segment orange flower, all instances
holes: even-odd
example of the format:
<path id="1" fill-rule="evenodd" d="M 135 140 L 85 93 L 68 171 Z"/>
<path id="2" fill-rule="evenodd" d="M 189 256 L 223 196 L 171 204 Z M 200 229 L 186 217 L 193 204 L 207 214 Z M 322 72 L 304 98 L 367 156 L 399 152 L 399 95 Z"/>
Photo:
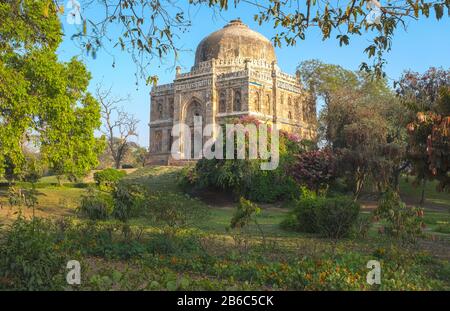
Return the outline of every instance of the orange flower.
<path id="1" fill-rule="evenodd" d="M 324 283 L 325 279 L 327 275 L 326 276 L 326 272 L 321 272 L 319 276 L 319 279 L 320 283 Z"/>
<path id="2" fill-rule="evenodd" d="M 417 118 L 419 122 L 424 122 L 426 119 L 426 117 L 424 113 L 422 112 L 418 112 L 417 114 Z"/>

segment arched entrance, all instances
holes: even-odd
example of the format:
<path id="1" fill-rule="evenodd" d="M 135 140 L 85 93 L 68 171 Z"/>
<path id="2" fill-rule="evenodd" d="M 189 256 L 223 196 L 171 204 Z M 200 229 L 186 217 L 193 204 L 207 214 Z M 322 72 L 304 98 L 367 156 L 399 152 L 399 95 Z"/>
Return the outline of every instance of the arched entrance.
<path id="1" fill-rule="evenodd" d="M 205 125 L 204 111 L 203 106 L 199 100 L 194 98 L 186 106 L 184 116 L 185 116 L 183 120 L 185 124 L 189 126 L 190 130 L 190 141 L 183 142 L 185 147 L 190 149 L 190 159 L 200 159 L 201 155 L 203 143 L 203 139 L 202 132 Z M 195 124 L 194 121 L 196 118 L 201 120 L 201 124 Z M 197 141 L 193 138 L 197 137 Z"/>

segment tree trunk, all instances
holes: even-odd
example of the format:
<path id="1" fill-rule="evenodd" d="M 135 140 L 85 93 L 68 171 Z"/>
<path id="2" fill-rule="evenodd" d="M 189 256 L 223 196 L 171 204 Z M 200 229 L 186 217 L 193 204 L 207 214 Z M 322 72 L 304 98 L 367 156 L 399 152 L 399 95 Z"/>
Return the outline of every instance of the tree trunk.
<path id="1" fill-rule="evenodd" d="M 422 187 L 421 198 L 419 204 L 422 207 L 424 205 L 425 199 L 425 192 L 426 180 L 424 179 L 422 183 Z"/>
<path id="2" fill-rule="evenodd" d="M 354 196 L 354 200 L 355 202 L 358 198 L 363 188 L 365 179 L 365 173 L 361 172 L 360 168 L 358 168 L 357 171 L 355 178 L 355 183 Z"/>
<path id="3" fill-rule="evenodd" d="M 399 183 L 400 171 L 396 170 L 395 170 L 393 178 L 392 186 L 394 190 L 398 193 L 399 191 Z"/>

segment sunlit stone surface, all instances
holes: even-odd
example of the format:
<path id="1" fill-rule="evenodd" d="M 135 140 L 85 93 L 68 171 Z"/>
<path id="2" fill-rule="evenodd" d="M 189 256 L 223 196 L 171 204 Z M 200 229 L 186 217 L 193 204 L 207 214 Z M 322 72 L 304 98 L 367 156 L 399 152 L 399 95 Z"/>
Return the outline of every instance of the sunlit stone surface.
<path id="1" fill-rule="evenodd" d="M 172 142 L 171 131 L 174 124 L 181 122 L 192 125 L 194 116 L 202 116 L 203 124 L 222 124 L 227 117 L 253 116 L 264 122 L 271 123 L 276 122 L 280 128 L 296 134 L 302 138 L 314 139 L 316 132 L 315 124 L 316 118 L 315 104 L 310 95 L 303 88 L 298 78 L 282 72 L 278 66 L 274 48 L 269 40 L 262 35 L 252 30 L 238 19 L 232 21 L 224 27 L 203 39 L 197 47 L 194 65 L 189 72 L 183 73 L 178 66 L 174 82 L 153 87 L 151 93 L 150 138 L 150 149 L 149 164 L 182 164 L 186 162 L 173 160 L 170 153 Z"/>

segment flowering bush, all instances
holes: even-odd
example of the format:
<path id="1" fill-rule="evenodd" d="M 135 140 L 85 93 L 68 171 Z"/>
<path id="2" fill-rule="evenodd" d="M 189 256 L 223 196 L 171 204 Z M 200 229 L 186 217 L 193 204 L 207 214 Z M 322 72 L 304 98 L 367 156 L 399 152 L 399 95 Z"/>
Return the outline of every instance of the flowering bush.
<path id="1" fill-rule="evenodd" d="M 315 150 L 301 153 L 296 155 L 296 156 L 289 171 L 292 177 L 298 182 L 305 185 L 310 189 L 317 193 L 321 190 L 326 190 L 334 179 L 337 178 L 337 164 L 336 157 L 330 149 L 325 149 L 321 150 Z"/>
<path id="2" fill-rule="evenodd" d="M 184 170 L 180 179 L 180 184 L 185 190 L 196 189 L 214 188 L 231 192 L 237 197 L 243 196 L 255 202 L 273 202 L 284 199 L 289 199 L 297 196 L 298 188 L 297 184 L 294 179 L 287 174 L 295 154 L 299 153 L 306 148 L 306 144 L 300 141 L 298 136 L 280 130 L 279 149 L 280 158 L 278 167 L 274 170 L 261 170 L 260 165 L 264 160 L 258 157 L 257 159 L 204 159 L 199 160 L 194 168 Z M 259 125 L 260 121 L 250 116 L 246 116 L 241 118 L 232 119 L 231 122 L 235 124 L 252 124 Z M 271 135 L 267 135 L 269 146 Z M 246 154 L 248 154 L 248 143 L 246 143 Z M 267 130 L 272 131 L 269 125 Z M 223 150 L 227 150 L 224 146 Z"/>

